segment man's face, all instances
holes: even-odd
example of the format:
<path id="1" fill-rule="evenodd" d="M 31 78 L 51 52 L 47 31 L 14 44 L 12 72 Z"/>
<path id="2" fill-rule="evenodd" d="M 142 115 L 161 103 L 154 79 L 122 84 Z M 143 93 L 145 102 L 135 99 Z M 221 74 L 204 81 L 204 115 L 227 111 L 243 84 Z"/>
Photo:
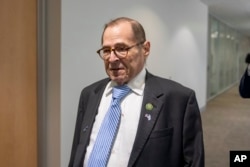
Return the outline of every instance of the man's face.
<path id="1" fill-rule="evenodd" d="M 112 50 L 110 57 L 106 60 L 104 60 L 106 72 L 110 79 L 114 81 L 119 85 L 122 85 L 128 82 L 136 76 L 142 69 L 144 65 L 150 49 L 150 43 L 147 41 L 142 44 L 143 45 L 138 45 L 129 49 L 126 57 L 122 58 L 118 58 Z M 126 22 L 125 22 L 106 28 L 106 29 L 103 35 L 103 47 L 106 48 L 129 47 L 143 41 L 136 41 L 130 23 Z"/>

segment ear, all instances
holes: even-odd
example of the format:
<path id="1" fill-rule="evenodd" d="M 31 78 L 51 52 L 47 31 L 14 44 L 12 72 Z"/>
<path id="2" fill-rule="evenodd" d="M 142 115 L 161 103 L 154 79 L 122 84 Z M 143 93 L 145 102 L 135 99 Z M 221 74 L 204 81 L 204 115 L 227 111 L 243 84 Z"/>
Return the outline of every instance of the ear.
<path id="1" fill-rule="evenodd" d="M 149 41 L 145 41 L 143 45 L 144 53 L 145 57 L 149 57 L 148 56 L 150 52 L 150 42 Z"/>

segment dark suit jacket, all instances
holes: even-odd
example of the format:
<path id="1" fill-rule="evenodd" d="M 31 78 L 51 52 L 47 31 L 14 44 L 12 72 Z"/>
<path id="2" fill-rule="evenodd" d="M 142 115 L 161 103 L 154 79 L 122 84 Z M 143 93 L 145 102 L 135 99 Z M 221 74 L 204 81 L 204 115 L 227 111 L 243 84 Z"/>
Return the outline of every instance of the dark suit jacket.
<path id="1" fill-rule="evenodd" d="M 179 84 L 169 80 L 154 76 L 147 72 L 146 77 L 143 103 L 136 137 L 129 160 L 128 167 L 200 167 L 204 167 L 204 156 L 203 135 L 199 108 L 198 107 L 194 91 L 184 87 Z M 87 87 L 82 91 L 80 99 L 71 155 L 69 165 L 69 167 L 82 167 L 91 132 L 100 101 L 105 88 L 110 79 L 104 79 Z M 148 103 L 153 104 L 154 108 L 150 111 L 146 110 L 145 105 Z M 151 114 L 151 120 L 149 121 L 145 116 L 145 114 Z"/>
<path id="2" fill-rule="evenodd" d="M 250 76 L 248 76 L 247 72 L 247 68 L 245 71 L 245 72 L 242 77 L 240 82 L 239 89 L 239 90 L 241 97 L 246 98 L 250 98 Z"/>

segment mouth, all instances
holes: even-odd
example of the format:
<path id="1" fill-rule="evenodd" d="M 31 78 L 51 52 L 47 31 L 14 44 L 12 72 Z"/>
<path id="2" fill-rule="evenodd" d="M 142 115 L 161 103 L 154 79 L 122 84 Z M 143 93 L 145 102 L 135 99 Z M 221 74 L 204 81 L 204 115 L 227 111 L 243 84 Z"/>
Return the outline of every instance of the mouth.
<path id="1" fill-rule="evenodd" d="M 123 68 L 110 68 L 111 71 L 114 71 L 123 70 Z"/>

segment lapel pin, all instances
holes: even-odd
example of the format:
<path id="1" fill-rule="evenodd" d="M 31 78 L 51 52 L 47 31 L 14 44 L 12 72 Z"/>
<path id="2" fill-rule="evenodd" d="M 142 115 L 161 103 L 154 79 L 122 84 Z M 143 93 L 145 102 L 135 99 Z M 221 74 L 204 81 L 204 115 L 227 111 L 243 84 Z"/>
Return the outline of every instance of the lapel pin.
<path id="1" fill-rule="evenodd" d="M 148 120 L 149 122 L 151 119 L 151 115 L 149 114 L 145 114 L 145 116 Z"/>
<path id="2" fill-rule="evenodd" d="M 147 103 L 145 107 L 147 109 L 145 110 L 151 111 L 153 109 L 153 105 L 151 103 Z"/>

